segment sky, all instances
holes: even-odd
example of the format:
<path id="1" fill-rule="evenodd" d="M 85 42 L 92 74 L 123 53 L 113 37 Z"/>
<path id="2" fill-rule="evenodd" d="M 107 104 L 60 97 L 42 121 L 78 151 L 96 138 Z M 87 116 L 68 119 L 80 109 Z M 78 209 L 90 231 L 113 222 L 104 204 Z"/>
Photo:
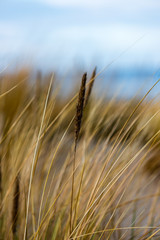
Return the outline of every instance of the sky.
<path id="1" fill-rule="evenodd" d="M 0 71 L 6 66 L 15 66 L 20 63 L 21 64 L 26 63 L 41 69 L 66 69 L 72 66 L 80 66 L 88 68 L 94 65 L 99 65 L 103 68 L 115 59 L 114 66 L 122 67 L 124 66 L 135 66 L 140 67 L 144 65 L 149 66 L 155 70 L 160 67 L 160 14 L 160 0 L 56 0 L 0 0 Z"/>

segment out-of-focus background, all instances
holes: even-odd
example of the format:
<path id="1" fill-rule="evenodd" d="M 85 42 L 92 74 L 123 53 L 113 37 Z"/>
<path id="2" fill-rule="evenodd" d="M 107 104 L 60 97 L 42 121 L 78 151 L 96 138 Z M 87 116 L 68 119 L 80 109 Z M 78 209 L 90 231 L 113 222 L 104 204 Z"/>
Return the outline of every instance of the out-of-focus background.
<path id="1" fill-rule="evenodd" d="M 19 240 L 38 239 L 50 239 L 54 240 L 69 239 L 121 240 L 160 239 L 160 129 L 160 0 L 23 0 L 0 0 L 0 157 L 0 239 L 14 239 Z"/>
<path id="2" fill-rule="evenodd" d="M 160 2 L 156 0 L 129 0 L 65 0 L 0 0 L 0 71 L 3 71 L 7 66 L 7 70 L 14 70 L 21 67 L 26 66 L 36 70 L 40 70 L 44 72 L 57 71 L 69 84 L 74 71 L 91 71 L 96 64 L 99 71 L 110 65 L 101 75 L 101 79 L 98 84 L 104 87 L 109 78 L 114 81 L 114 89 L 119 86 L 125 90 L 126 97 L 134 95 L 137 90 L 144 82 L 148 82 L 151 86 L 160 74 L 160 46 L 159 42 L 160 36 L 160 19 L 159 15 L 160 7 Z"/>

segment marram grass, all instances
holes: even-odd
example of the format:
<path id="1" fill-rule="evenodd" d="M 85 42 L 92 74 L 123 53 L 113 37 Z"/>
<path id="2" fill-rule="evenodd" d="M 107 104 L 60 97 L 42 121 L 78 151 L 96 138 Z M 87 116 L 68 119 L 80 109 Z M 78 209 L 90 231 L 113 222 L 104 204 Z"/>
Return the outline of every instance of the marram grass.
<path id="1" fill-rule="evenodd" d="M 141 99 L 135 98 L 126 100 L 114 97 L 106 99 L 95 95 L 93 83 L 100 84 L 99 79 L 96 78 L 96 68 L 95 68 L 88 82 L 86 73 L 79 77 L 78 85 L 82 86 L 66 100 L 59 95 L 59 88 L 56 84 L 55 75 L 45 81 L 40 73 L 36 76 L 34 87 L 29 80 L 29 72 L 25 70 L 12 74 L 5 74 L 1 77 L 0 90 L 0 128 L 1 132 L 0 145 L 0 239 L 66 239 L 108 239 L 127 240 L 160 239 L 160 190 L 159 186 L 160 180 L 160 160 L 159 156 L 160 140 L 160 106 L 158 98 L 147 98 L 152 88 Z M 153 87 L 156 88 L 159 79 Z"/>

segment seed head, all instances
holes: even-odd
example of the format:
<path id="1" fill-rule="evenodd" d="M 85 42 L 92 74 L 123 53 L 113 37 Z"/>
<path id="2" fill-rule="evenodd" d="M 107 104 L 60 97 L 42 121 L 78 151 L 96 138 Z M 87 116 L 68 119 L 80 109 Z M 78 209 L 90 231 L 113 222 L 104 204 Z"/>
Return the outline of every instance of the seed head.
<path id="1" fill-rule="evenodd" d="M 78 100 L 76 113 L 75 122 L 75 141 L 76 145 L 79 137 L 79 136 L 81 125 L 82 118 L 83 114 L 84 103 L 85 95 L 86 82 L 87 78 L 87 73 L 84 73 L 82 78 L 81 87 L 80 87 Z"/>
<path id="2" fill-rule="evenodd" d="M 93 71 L 92 76 L 91 76 L 89 85 L 88 89 L 86 93 L 85 106 L 86 106 L 90 97 L 92 90 L 95 79 L 96 73 L 97 68 L 95 67 Z"/>

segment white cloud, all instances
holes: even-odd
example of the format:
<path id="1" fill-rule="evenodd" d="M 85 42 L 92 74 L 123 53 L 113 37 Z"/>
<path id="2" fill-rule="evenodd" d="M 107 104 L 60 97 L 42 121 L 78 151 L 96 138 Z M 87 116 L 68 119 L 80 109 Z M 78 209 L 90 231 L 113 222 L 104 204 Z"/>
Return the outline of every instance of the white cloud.
<path id="1" fill-rule="evenodd" d="M 18 26 L 15 26 L 15 24 L 11 24 L 10 22 L 5 22 L 1 21 L 0 24 L 0 36 L 5 37 L 12 37 L 16 35 L 17 35 L 18 32 L 20 32 L 20 30 Z"/>
<path id="2" fill-rule="evenodd" d="M 119 9 L 121 12 L 124 9 L 132 8 L 133 10 L 138 8 L 143 10 L 146 9 L 156 9 L 157 7 L 160 8 L 160 1 L 154 0 L 131 0 L 130 1 L 126 0 L 35 0 L 38 1 L 45 3 L 43 4 L 48 4 L 53 6 L 66 7 L 71 7 L 96 8 L 102 8 L 104 7 L 110 9 L 108 8 L 112 8 Z"/>
<path id="3" fill-rule="evenodd" d="M 16 55 L 17 54 L 21 51 L 23 50 L 25 42 L 26 42 L 26 35 L 24 30 L 23 27 L 18 24 L 7 21 L 0 21 L 0 53 L 1 55 L 14 54 Z"/>
<path id="4" fill-rule="evenodd" d="M 133 57 L 137 61 L 143 61 L 147 58 L 151 60 L 159 60 L 159 55 L 158 53 L 160 49 L 159 44 L 160 32 L 158 28 L 146 28 L 141 26 L 137 27 L 137 25 L 117 24 L 109 24 L 111 25 L 91 26 L 70 26 L 59 29 L 53 32 L 48 36 L 50 39 L 49 43 L 55 43 L 57 47 L 64 56 L 74 56 L 78 55 L 85 59 L 89 58 L 91 60 L 93 55 L 97 54 L 101 55 L 104 59 L 109 57 L 111 59 L 117 56 L 122 52 L 127 49 L 131 46 L 125 55 L 132 61 Z M 53 47 L 50 45 L 50 49 Z"/>
<path id="5" fill-rule="evenodd" d="M 56 0 L 58 1 L 54 0 L 39 0 L 45 4 L 54 5 L 52 6 L 68 7 L 91 7 L 100 6 L 104 6 L 106 5 L 105 0 L 98 0 L 100 1 L 94 0 Z M 35 1 L 40 1 L 38 0 L 37 0 Z"/>
<path id="6" fill-rule="evenodd" d="M 132 14 L 132 9 L 134 9 L 134 14 L 133 14 L 135 21 L 130 22 L 124 21 L 119 21 L 118 17 L 110 22 L 101 20 L 100 22 L 85 22 L 80 19 L 79 24 L 76 24 L 76 20 L 65 22 L 65 13 L 61 12 L 64 14 L 64 19 L 59 26 L 59 21 L 54 21 L 58 25 L 46 24 L 48 21 L 44 21 L 45 24 L 40 25 L 40 29 L 34 22 L 28 21 L 25 26 L 22 21 L 17 20 L 5 22 L 0 21 L 0 55 L 8 55 L 12 54 L 14 56 L 27 54 L 37 56 L 45 59 L 49 56 L 53 56 L 57 59 L 70 58 L 70 60 L 79 55 L 84 59 L 92 60 L 92 56 L 97 53 L 104 58 L 108 57 L 112 59 L 128 47 L 134 42 L 147 32 L 148 33 L 142 40 L 137 42 L 135 46 L 127 52 L 128 59 L 132 59 L 132 57 L 139 60 L 143 58 L 159 61 L 159 57 L 160 45 L 159 47 L 160 32 L 158 24 L 151 24 L 147 25 L 140 21 L 136 22 L 137 11 L 136 8 L 141 11 L 145 9 L 158 8 L 160 4 L 160 0 L 155 3 L 155 0 L 150 1 L 148 0 L 132 0 L 128 1 L 124 0 L 80 0 L 59 0 L 55 1 L 47 0 L 33 0 L 38 3 L 42 2 L 50 6 L 69 7 L 77 7 L 79 6 L 83 8 L 88 7 L 89 11 L 94 6 L 95 10 L 99 7 L 105 7 L 107 12 L 111 13 L 111 15 L 116 16 L 114 11 L 116 8 L 116 13 L 120 12 L 123 16 L 124 11 L 128 12 Z M 90 15 L 86 10 L 88 19 Z M 97 12 L 101 14 L 101 10 Z M 62 14 L 59 19 L 62 19 Z M 98 19 L 101 19 L 100 14 Z"/>
<path id="7" fill-rule="evenodd" d="M 113 55 L 121 52 L 146 33 L 147 33 L 145 37 L 141 40 L 137 42 L 133 48 L 133 54 L 137 56 L 142 56 L 147 53 L 153 55 L 153 57 L 160 56 L 156 53 L 159 49 L 159 44 L 160 32 L 158 28 L 139 26 L 135 24 L 129 24 L 125 23 L 93 25 L 71 26 L 65 26 L 53 30 L 44 35 L 40 34 L 37 39 L 41 39 L 41 41 L 38 41 L 32 36 L 24 30 L 22 26 L 13 25 L 12 23 L 8 23 L 0 22 L 0 54 L 14 53 L 16 54 L 21 53 L 25 53 L 28 49 L 30 53 L 36 51 L 40 53 L 42 52 L 47 55 L 48 54 L 58 54 L 56 49 L 59 49 L 59 54 L 62 52 L 67 55 L 68 53 L 73 55 L 80 54 L 85 55 L 86 53 L 89 55 L 96 53 Z"/>

